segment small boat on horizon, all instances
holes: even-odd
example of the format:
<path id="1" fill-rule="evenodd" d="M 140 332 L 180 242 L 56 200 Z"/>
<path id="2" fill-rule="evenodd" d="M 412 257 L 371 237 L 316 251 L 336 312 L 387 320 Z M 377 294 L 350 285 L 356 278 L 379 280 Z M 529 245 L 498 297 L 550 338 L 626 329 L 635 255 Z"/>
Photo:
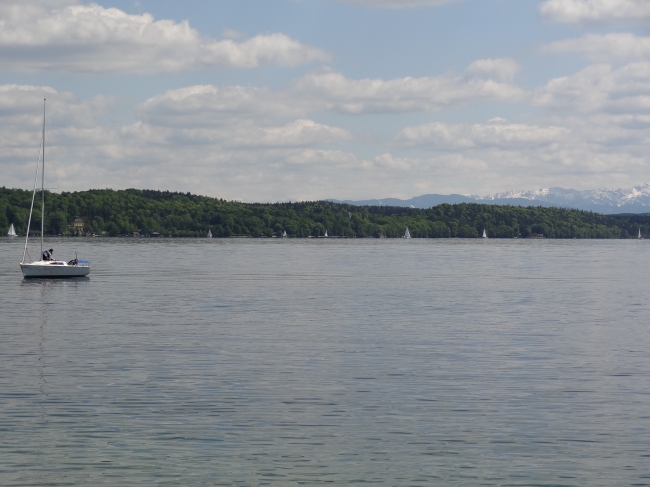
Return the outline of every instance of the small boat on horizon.
<path id="1" fill-rule="evenodd" d="M 642 239 L 641 231 L 640 226 L 638 232 L 638 237 L 636 238 L 641 239 Z"/>
<path id="2" fill-rule="evenodd" d="M 406 229 L 405 233 L 403 237 L 405 239 L 411 239 L 411 237 L 410 232 L 408 227 L 406 227 Z"/>
<path id="3" fill-rule="evenodd" d="M 484 228 L 482 236 L 483 239 L 487 239 L 488 237 L 486 233 L 486 231 Z"/>
<path id="4" fill-rule="evenodd" d="M 8 231 L 7 236 L 8 237 L 12 238 L 17 236 L 14 226 L 12 222 Z"/>
<path id="5" fill-rule="evenodd" d="M 285 229 L 282 236 L 282 238 L 287 238 L 287 233 Z"/>
<path id="6" fill-rule="evenodd" d="M 40 169 L 42 186 L 41 191 L 42 200 L 41 215 L 45 215 L 44 171 L 45 151 L 45 99 L 44 102 L 44 110 L 42 136 L 41 156 L 38 161 L 30 210 L 23 256 L 20 265 L 24 278 L 66 278 L 87 276 L 90 272 L 90 261 L 86 260 L 80 260 L 76 257 L 68 262 L 55 260 L 50 258 L 50 252 L 44 254 L 44 218 L 41 217 L 41 228 L 40 232 L 41 240 L 41 260 L 26 262 L 28 255 L 28 244 L 33 213 L 39 165 Z"/>
<path id="7" fill-rule="evenodd" d="M 207 234 L 207 238 L 212 239 L 210 238 L 214 238 L 213 237 L 211 230 L 212 229 L 209 229 Z"/>

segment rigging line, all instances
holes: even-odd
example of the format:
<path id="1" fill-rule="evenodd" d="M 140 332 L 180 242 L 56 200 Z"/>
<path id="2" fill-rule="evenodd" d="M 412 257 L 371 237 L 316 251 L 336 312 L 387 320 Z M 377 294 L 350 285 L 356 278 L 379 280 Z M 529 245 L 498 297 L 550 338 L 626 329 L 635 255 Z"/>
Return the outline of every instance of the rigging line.
<path id="1" fill-rule="evenodd" d="M 25 257 L 27 253 L 27 247 L 30 229 L 35 197 L 36 187 L 39 172 L 39 168 L 41 157 L 43 144 L 42 143 L 43 141 L 41 136 L 41 142 L 39 145 L 39 153 L 36 168 L 34 180 L 34 186 L 29 216 L 26 233 L 26 237 L 23 257 L 22 262 L 23 264 L 25 261 Z"/>

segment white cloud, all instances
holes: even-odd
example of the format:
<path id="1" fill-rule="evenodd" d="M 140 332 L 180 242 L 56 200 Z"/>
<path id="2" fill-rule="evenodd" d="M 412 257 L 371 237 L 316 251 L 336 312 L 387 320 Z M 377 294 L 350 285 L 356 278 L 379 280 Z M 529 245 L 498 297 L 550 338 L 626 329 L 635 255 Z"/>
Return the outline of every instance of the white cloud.
<path id="1" fill-rule="evenodd" d="M 508 124 L 502 119 L 496 119 L 487 123 L 470 125 L 464 124 L 453 125 L 436 122 L 418 126 L 404 128 L 396 137 L 396 143 L 407 146 L 429 145 L 445 150 L 495 147 L 504 149 L 529 148 L 547 144 L 559 143 L 571 132 L 565 128 L 553 126 L 542 126 L 519 124 Z"/>
<path id="2" fill-rule="evenodd" d="M 228 150 L 235 150 L 259 148 L 284 148 L 307 147 L 352 139 L 352 134 L 346 130 L 317 123 L 311 120 L 301 119 L 279 126 L 261 126 L 251 120 L 213 127 L 196 128 L 185 128 L 181 127 L 161 129 L 155 126 L 139 123 L 132 126 L 143 140 L 153 141 L 157 134 L 162 137 L 160 142 L 169 146 L 210 144 Z"/>
<path id="3" fill-rule="evenodd" d="M 492 78 L 500 81 L 511 82 L 520 69 L 520 65 L 514 60 L 507 58 L 500 58 L 498 59 L 484 59 L 473 62 L 466 70 L 466 74 L 470 76 L 474 76 L 482 78 Z"/>
<path id="4" fill-rule="evenodd" d="M 324 147 L 332 143 L 352 139 L 352 134 L 346 130 L 305 119 L 279 123 L 277 119 L 260 120 L 257 116 L 231 118 L 229 123 L 218 120 L 199 125 L 185 124 L 185 118 L 179 115 L 178 119 L 168 118 L 158 125 L 155 117 L 127 125 L 111 127 L 102 122 L 112 101 L 99 97 L 83 102 L 71 93 L 57 91 L 49 87 L 2 85 L 0 89 L 0 148 L 1 185 L 25 187 L 30 185 L 39 146 L 43 98 L 47 96 L 47 149 L 50 171 L 46 171 L 46 186 L 55 187 L 54 166 L 62 190 L 82 189 L 92 187 L 153 187 L 187 190 L 235 198 L 245 195 L 247 199 L 272 199 L 285 173 L 317 164 L 314 154 L 320 153 L 322 160 L 328 153 L 333 164 L 350 169 L 362 165 L 362 161 L 349 154 L 345 156 Z M 295 197 L 304 190 L 300 185 L 293 195 L 282 193 L 282 197 Z M 304 183 L 314 175 L 305 173 L 300 181 Z M 322 171 L 318 168 L 308 171 Z M 260 182 L 255 180 L 261 174 Z"/>
<path id="5" fill-rule="evenodd" d="M 282 119 L 305 116 L 309 111 L 307 105 L 311 105 L 310 101 L 295 98 L 284 92 L 273 92 L 265 88 L 252 88 L 237 86 L 219 87 L 211 85 L 197 85 L 169 91 L 151 98 L 140 105 L 137 110 L 142 119 L 159 125 L 178 126 L 203 126 L 223 123 L 228 124 L 234 119 L 248 119 L 252 117 L 267 119 Z"/>
<path id="6" fill-rule="evenodd" d="M 368 169 L 373 167 L 372 162 L 362 159 L 351 153 L 339 150 L 328 150 L 307 149 L 298 151 L 288 154 L 284 162 L 292 166 L 304 166 L 327 169 L 331 168 L 342 169 Z M 313 196 L 309 198 L 313 199 Z"/>
<path id="7" fill-rule="evenodd" d="M 554 42 L 544 47 L 544 51 L 561 53 L 572 52 L 584 54 L 588 58 L 595 61 L 604 61 L 618 59 L 645 59 L 650 58 L 650 37 L 643 37 L 628 33 L 610 33 L 605 35 L 595 34 L 588 34 L 576 39 L 569 39 Z"/>
<path id="8" fill-rule="evenodd" d="M 243 32 L 238 31 L 234 29 L 227 28 L 222 31 L 222 37 L 228 39 L 239 40 L 245 38 L 246 38 L 246 34 Z"/>
<path id="9" fill-rule="evenodd" d="M 63 191 L 96 187 L 148 187 L 195 192 L 233 199 L 260 200 L 410 196 L 430 192 L 463 192 L 485 194 L 522 187 L 563 185 L 581 188 L 615 185 L 626 186 L 648 179 L 647 155 L 650 151 L 650 116 L 638 96 L 650 96 L 650 63 L 634 63 L 616 70 L 605 64 L 592 66 L 574 75 L 553 80 L 533 94 L 535 103 L 553 109 L 565 109 L 570 114 L 518 124 L 497 117 L 481 123 L 430 123 L 403 128 L 396 136 L 368 147 L 362 139 L 370 117 L 354 118 L 354 134 L 330 121 L 350 117 L 328 113 L 326 124 L 313 113 L 329 109 L 351 115 L 381 110 L 422 111 L 492 99 L 509 101 L 513 94 L 527 101 L 529 95 L 511 83 L 492 79 L 511 79 L 517 65 L 486 62 L 474 64 L 461 76 L 394 80 L 353 80 L 335 73 L 335 90 L 324 72 L 311 74 L 282 91 L 251 87 L 198 85 L 162 93 L 135 107 L 136 122 L 121 126 L 109 123 L 113 100 L 100 97 L 80 101 L 74 94 L 47 87 L 0 85 L 0 172 L 3 186 L 29 186 L 39 141 L 43 96 L 48 97 L 49 150 Z M 505 94 L 495 98 L 475 95 L 482 92 L 473 88 L 489 81 L 506 89 Z M 314 77 L 327 88 L 316 89 L 304 80 Z M 348 103 L 358 104 L 360 110 L 342 109 Z"/>
<path id="10" fill-rule="evenodd" d="M 647 178 L 648 168 L 645 157 L 650 147 L 650 117 L 642 115 L 591 115 L 583 117 L 554 118 L 538 125 L 511 124 L 502 119 L 474 125 L 433 123 L 404 129 L 395 138 L 398 145 L 429 154 L 432 148 L 449 156 L 460 156 L 465 160 L 482 161 L 484 166 L 477 165 L 462 176 L 450 174 L 449 179 L 460 181 L 473 181 L 471 192 L 482 194 L 494 192 L 486 188 L 504 187 L 519 188 L 531 184 L 545 186 L 561 184 L 570 187 L 597 187 L 616 185 L 626 186 Z M 484 182 L 484 189 L 479 189 Z"/>
<path id="11" fill-rule="evenodd" d="M 0 9 L 0 67 L 7 70 L 33 72 L 46 70 L 91 73 L 139 73 L 176 72 L 184 70 L 220 66 L 251 68 L 269 64 L 291 66 L 329 59 L 329 55 L 323 50 L 302 44 L 281 33 L 257 36 L 238 42 L 232 39 L 216 40 L 201 35 L 185 21 L 179 23 L 169 20 L 155 20 L 150 14 L 132 15 L 115 8 L 105 8 L 96 4 L 84 5 L 59 1 L 50 4 L 6 1 Z"/>
<path id="12" fill-rule="evenodd" d="M 216 144 L 223 148 L 238 149 L 310 146 L 351 139 L 353 135 L 346 130 L 317 123 L 305 118 L 294 119 L 308 114 L 307 101 L 296 100 L 288 93 L 271 91 L 267 89 L 249 88 L 234 86 L 222 88 L 210 85 L 199 85 L 169 91 L 146 101 L 137 107 L 137 112 L 143 123 L 136 124 L 138 129 L 156 127 L 163 133 L 168 134 L 168 140 L 178 144 Z M 293 119 L 287 123 L 281 123 Z"/>
<path id="13" fill-rule="evenodd" d="M 372 8 L 388 8 L 393 9 L 412 8 L 438 6 L 458 1 L 461 0 L 338 0 L 336 1 Z"/>
<path id="14" fill-rule="evenodd" d="M 106 112 L 112 103 L 112 99 L 101 96 L 97 96 L 86 101 L 81 101 L 71 92 L 60 92 L 50 87 L 9 84 L 0 86 L 0 124 L 3 140 L 11 145 L 33 147 L 38 146 L 38 140 L 34 140 L 34 134 L 40 137 L 43 113 L 43 100 L 47 98 L 47 119 L 54 121 L 59 128 L 66 128 L 75 127 L 80 130 L 96 127 L 96 117 Z M 7 152 L 3 151 L 1 157 L 8 157 Z"/>
<path id="15" fill-rule="evenodd" d="M 249 118 L 235 114 L 228 124 L 228 111 L 212 119 L 199 110 L 205 92 L 219 94 L 221 90 L 201 88 L 169 93 L 140 107 L 141 120 L 130 125 L 111 127 L 102 122 L 111 100 L 99 99 L 81 101 L 70 93 L 62 93 L 47 87 L 0 85 L 0 110 L 3 127 L 0 137 L 0 163 L 4 186 L 29 187 L 38 150 L 43 95 L 48 97 L 48 155 L 56 168 L 61 190 L 69 190 L 102 187 L 148 187 L 195 192 L 229 198 L 266 201 L 270 200 L 370 196 L 379 188 L 390 188 L 390 194 L 406 196 L 432 189 L 437 177 L 456 178 L 484 174 L 486 163 L 480 159 L 451 154 L 428 158 L 410 158 L 382 151 L 375 157 L 365 158 L 329 145 L 353 138 L 349 131 L 303 118 L 290 120 L 291 111 L 283 112 L 288 121 L 281 123 L 281 117 L 259 118 L 252 107 Z M 165 109 L 174 115 L 157 118 Z M 268 96 L 255 94 L 262 102 Z M 188 119 L 203 123 L 186 124 Z M 234 87 L 233 92 L 240 96 L 239 88 Z M 54 186 L 53 178 L 45 185 Z M 277 97 L 269 92 L 268 99 Z"/>
<path id="16" fill-rule="evenodd" d="M 251 138 L 255 140 L 254 145 L 261 146 L 274 146 L 291 147 L 308 146 L 336 141 L 347 140 L 352 139 L 352 134 L 346 130 L 340 128 L 319 124 L 312 121 L 303 119 L 295 121 L 283 126 L 262 128 L 259 137 L 251 137 L 250 132 L 240 133 L 241 141 L 238 145 L 245 145 Z"/>
<path id="17" fill-rule="evenodd" d="M 406 171 L 412 169 L 417 161 L 412 159 L 395 157 L 389 153 L 385 153 L 375 157 L 374 161 L 375 165 L 381 168 L 396 169 Z"/>
<path id="18" fill-rule="evenodd" d="M 650 62 L 632 63 L 615 70 L 609 64 L 598 64 L 590 66 L 571 76 L 552 79 L 543 88 L 537 89 L 532 102 L 539 106 L 567 110 L 576 110 L 580 112 L 596 112 L 600 111 L 615 112 L 627 112 L 636 113 L 650 109 Z"/>
<path id="19" fill-rule="evenodd" d="M 545 0 L 539 7 L 540 14 L 547 19 L 553 21 L 572 24 L 587 23 L 608 23 L 626 21 L 642 21 L 650 18 L 650 3 L 646 0 Z"/>
<path id="20" fill-rule="evenodd" d="M 151 98 L 138 106 L 138 113 L 143 120 L 161 125 L 201 126 L 206 124 L 229 123 L 234 119 L 247 119 L 254 116 L 263 120 L 295 118 L 302 118 L 316 111 L 329 110 L 349 114 L 356 114 L 380 112 L 413 112 L 437 110 L 443 107 L 490 100 L 512 101 L 524 99 L 528 94 L 510 81 L 519 67 L 513 60 L 482 60 L 472 64 L 463 76 L 444 75 L 440 77 L 354 80 L 332 71 L 311 73 L 291 84 L 286 90 L 272 91 L 266 88 L 254 88 L 237 86 L 221 87 L 210 85 L 197 85 L 169 91 Z"/>
<path id="21" fill-rule="evenodd" d="M 408 77 L 389 80 L 375 79 L 352 80 L 337 72 L 312 73 L 295 82 L 291 90 L 307 99 L 319 100 L 327 109 L 350 114 L 388 112 L 426 111 L 439 109 L 446 106 L 462 105 L 469 102 L 490 100 L 511 101 L 522 100 L 526 95 L 525 91 L 510 82 L 516 68 L 516 63 L 510 59 L 477 61 L 471 65 L 464 76 L 445 75 L 437 77 L 414 78 Z"/>
<path id="22" fill-rule="evenodd" d="M 436 192 L 458 192 L 459 187 L 470 188 L 495 183 L 499 176 L 490 173 L 492 168 L 489 162 L 481 157 L 474 157 L 459 153 L 452 153 L 422 157 L 402 157 L 386 152 L 364 162 L 364 177 L 371 185 L 363 184 L 360 188 L 368 198 L 391 197 L 405 198 L 417 195 Z M 349 189 L 345 187 L 344 197 L 348 198 L 359 199 L 359 190 L 355 193 L 354 188 Z M 377 185 L 385 189 L 379 196 L 372 186 Z"/>

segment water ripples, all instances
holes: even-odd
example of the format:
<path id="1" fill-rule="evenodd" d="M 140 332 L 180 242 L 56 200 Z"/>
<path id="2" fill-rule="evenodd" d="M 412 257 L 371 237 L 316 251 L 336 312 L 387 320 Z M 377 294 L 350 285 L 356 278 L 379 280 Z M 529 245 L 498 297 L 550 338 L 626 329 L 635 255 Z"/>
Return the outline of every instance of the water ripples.
<path id="1" fill-rule="evenodd" d="M 75 252 L 94 261 L 91 278 L 69 281 L 23 280 L 17 264 L 23 249 L 18 242 L 0 241 L 2 315 L 0 319 L 0 485 L 48 485 L 498 485 L 590 486 L 650 485 L 649 440 L 650 342 L 647 331 L 649 263 L 647 242 L 615 241 L 309 240 L 108 240 L 52 239 L 57 255 Z"/>

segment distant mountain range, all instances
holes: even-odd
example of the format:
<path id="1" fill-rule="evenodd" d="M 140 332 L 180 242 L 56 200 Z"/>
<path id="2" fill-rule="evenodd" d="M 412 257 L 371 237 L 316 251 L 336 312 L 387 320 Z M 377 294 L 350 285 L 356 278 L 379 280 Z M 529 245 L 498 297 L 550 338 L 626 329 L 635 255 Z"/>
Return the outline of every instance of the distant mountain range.
<path id="1" fill-rule="evenodd" d="M 605 189 L 585 190 L 581 191 L 556 187 L 552 188 L 533 191 L 511 191 L 488 196 L 465 195 L 455 194 L 448 195 L 430 194 L 415 197 L 408 200 L 389 198 L 378 200 L 363 200 L 359 201 L 343 200 L 329 200 L 334 202 L 345 203 L 362 206 L 389 206 L 427 208 L 445 203 L 453 204 L 462 203 L 476 203 L 502 205 L 526 206 L 563 207 L 597 212 L 604 214 L 635 213 L 650 213 L 650 183 L 627 189 L 621 189 L 611 190 Z"/>

